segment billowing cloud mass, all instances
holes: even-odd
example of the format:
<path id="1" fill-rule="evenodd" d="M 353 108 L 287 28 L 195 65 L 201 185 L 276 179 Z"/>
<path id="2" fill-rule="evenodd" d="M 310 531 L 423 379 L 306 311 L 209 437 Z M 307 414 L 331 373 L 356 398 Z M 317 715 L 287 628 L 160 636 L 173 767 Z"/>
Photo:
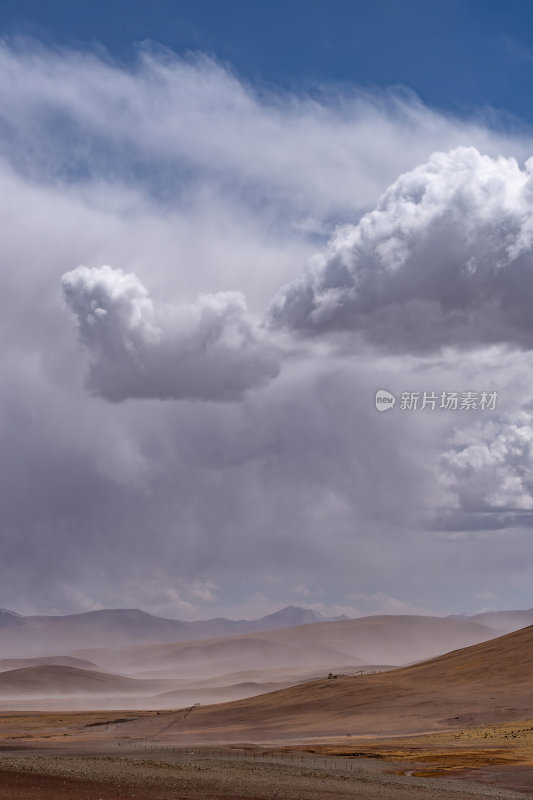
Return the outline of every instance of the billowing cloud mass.
<path id="1" fill-rule="evenodd" d="M 438 113 L 405 92 L 377 95 L 325 85 L 312 96 L 252 86 L 205 56 L 184 59 L 167 52 L 141 50 L 137 62 L 119 65 L 93 54 L 0 43 L 0 375 L 0 606 L 24 613 L 59 613 L 99 607 L 137 607 L 175 617 L 258 616 L 288 603 L 312 605 L 325 614 L 409 610 L 449 613 L 477 610 L 488 590 L 499 607 L 531 606 L 532 565 L 528 433 L 532 408 L 530 298 L 528 159 L 533 152 L 530 132 Z M 379 387 L 391 391 L 498 391 L 495 412 L 427 410 L 375 412 L 374 397 Z M 277 331 L 265 310 L 287 284 L 275 304 Z M 311 272 L 299 279 L 311 258 Z"/>
<path id="2" fill-rule="evenodd" d="M 272 322 L 306 334 L 350 330 L 390 351 L 413 352 L 432 351 L 445 345 L 470 346 L 505 341 L 529 348 L 533 347 L 533 317 L 530 310 L 533 293 L 533 158 L 521 169 L 515 158 L 492 158 L 471 147 L 462 147 L 446 153 L 435 153 L 427 162 L 402 175 L 384 192 L 374 210 L 364 215 L 356 225 L 340 227 L 323 255 L 318 256 L 302 278 L 283 289 L 271 308 Z"/>
<path id="3" fill-rule="evenodd" d="M 454 437 L 452 448 L 443 454 L 443 464 L 460 504 L 465 510 L 477 512 L 498 511 L 508 513 L 533 512 L 533 420 L 530 413 L 520 412 L 511 419 L 489 422 Z"/>
<path id="4" fill-rule="evenodd" d="M 240 398 L 247 389 L 263 385 L 279 372 L 274 346 L 265 343 L 247 311 L 242 293 L 230 292 L 200 296 L 195 303 L 178 307 L 168 306 L 156 311 L 147 290 L 136 276 L 110 267 L 90 268 L 82 266 L 63 275 L 62 284 L 67 303 L 78 318 L 80 338 L 89 350 L 91 362 L 88 387 L 108 400 L 117 401 L 128 398 L 191 399 L 228 401 Z"/>
<path id="5" fill-rule="evenodd" d="M 300 333 L 356 332 L 364 340 L 394 352 L 429 352 L 447 345 L 467 347 L 502 342 L 533 348 L 533 319 L 530 308 L 533 291 L 533 157 L 521 170 L 515 158 L 491 158 L 470 147 L 434 154 L 428 162 L 400 176 L 383 194 L 376 207 L 355 225 L 341 227 L 302 278 L 281 291 L 270 308 L 271 331 L 280 325 Z M 63 286 L 68 303 L 79 319 L 81 337 L 93 356 L 88 385 L 107 399 L 119 400 L 131 397 L 190 398 L 229 400 L 239 398 L 247 388 L 259 386 L 278 373 L 273 347 L 251 322 L 243 295 L 234 292 L 203 296 L 193 305 L 166 312 L 165 319 L 157 319 L 150 298 L 139 280 L 104 267 L 99 270 L 80 268 L 63 277 Z"/>

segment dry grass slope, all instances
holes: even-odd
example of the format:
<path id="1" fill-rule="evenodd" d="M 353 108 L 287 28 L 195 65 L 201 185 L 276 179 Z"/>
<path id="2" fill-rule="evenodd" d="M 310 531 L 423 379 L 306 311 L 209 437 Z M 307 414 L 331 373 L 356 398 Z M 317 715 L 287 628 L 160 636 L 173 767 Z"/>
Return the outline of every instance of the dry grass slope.
<path id="1" fill-rule="evenodd" d="M 199 709 L 188 725 L 190 734 L 212 735 L 217 732 L 230 736 L 252 739 L 259 736 L 287 737 L 339 735 L 350 733 L 360 735 L 406 733 L 527 718 L 533 716 L 533 626 L 490 641 L 455 651 L 419 664 L 379 674 L 316 681 L 242 701 Z"/>

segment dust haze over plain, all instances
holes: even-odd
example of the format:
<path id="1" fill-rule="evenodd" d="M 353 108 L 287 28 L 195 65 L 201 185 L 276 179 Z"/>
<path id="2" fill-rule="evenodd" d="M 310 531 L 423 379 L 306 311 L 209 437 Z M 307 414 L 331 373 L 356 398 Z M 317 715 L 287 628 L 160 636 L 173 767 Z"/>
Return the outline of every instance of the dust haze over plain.
<path id="1" fill-rule="evenodd" d="M 245 623 L 216 620 L 204 623 L 174 622 L 131 610 L 93 612 L 63 616 L 3 617 L 0 650 L 0 709 L 9 709 L 42 710 L 106 708 L 157 708 L 232 701 L 287 688 L 311 680 L 325 678 L 333 670 L 342 674 L 371 674 L 494 638 L 513 627 L 510 619 L 492 621 L 492 627 L 475 620 L 406 615 L 371 616 L 354 620 L 327 620 L 315 622 L 304 609 L 284 609 L 276 615 Z M 296 615 L 308 621 L 295 627 L 286 627 Z"/>
<path id="2" fill-rule="evenodd" d="M 144 50 L 130 69 L 88 54 L 3 43 L 0 48 L 0 173 L 2 180 L 1 366 L 2 482 L 0 497 L 3 563 L 0 604 L 24 613 L 129 606 L 183 619 L 264 614 L 288 603 L 303 603 L 327 614 L 451 612 L 526 606 L 532 575 L 527 557 L 532 519 L 532 396 L 527 374 L 531 361 L 532 207 L 531 136 L 438 113 L 411 96 L 329 89 L 316 98 L 261 91 L 206 57 L 181 59 L 168 52 Z M 401 391 L 498 391 L 497 412 L 375 412 L 373 397 L 378 388 Z"/>

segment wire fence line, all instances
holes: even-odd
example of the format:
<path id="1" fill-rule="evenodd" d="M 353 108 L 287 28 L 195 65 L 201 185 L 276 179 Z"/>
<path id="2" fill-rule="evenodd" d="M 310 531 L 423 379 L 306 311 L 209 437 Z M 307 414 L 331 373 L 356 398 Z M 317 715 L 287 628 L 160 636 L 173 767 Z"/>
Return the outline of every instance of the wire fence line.
<path id="1" fill-rule="evenodd" d="M 358 765 L 356 756 L 326 756 L 318 754 L 304 752 L 254 748 L 207 748 L 203 747 L 195 750 L 188 747 L 145 741 L 130 741 L 117 743 L 124 753 L 128 749 L 136 753 L 150 753 L 155 755 L 181 757 L 185 760 L 190 760 L 190 756 L 195 756 L 201 759 L 207 759 L 214 758 L 227 760 L 227 759 L 261 763 L 281 763 L 333 769 L 342 769 L 354 772 L 363 772 L 362 768 Z"/>

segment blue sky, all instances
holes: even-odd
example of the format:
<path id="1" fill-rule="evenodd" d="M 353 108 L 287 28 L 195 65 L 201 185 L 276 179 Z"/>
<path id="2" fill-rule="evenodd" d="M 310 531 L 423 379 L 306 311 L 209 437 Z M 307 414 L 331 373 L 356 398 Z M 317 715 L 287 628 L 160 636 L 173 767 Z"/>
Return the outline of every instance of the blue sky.
<path id="1" fill-rule="evenodd" d="M 533 76 L 533 5 L 523 0 L 374 0 L 192 0 L 109 0 L 105 3 L 86 0 L 3 0 L 0 9 L 0 29 L 4 36 L 31 36 L 45 42 L 92 48 L 104 45 L 116 58 L 131 59 L 138 43 L 150 39 L 183 54 L 189 50 L 206 52 L 232 66 L 242 77 L 278 86 L 309 89 L 325 81 L 340 82 L 371 88 L 403 85 L 416 92 L 425 103 L 456 112 L 496 109 L 531 123 L 533 119 L 530 89 Z"/>

